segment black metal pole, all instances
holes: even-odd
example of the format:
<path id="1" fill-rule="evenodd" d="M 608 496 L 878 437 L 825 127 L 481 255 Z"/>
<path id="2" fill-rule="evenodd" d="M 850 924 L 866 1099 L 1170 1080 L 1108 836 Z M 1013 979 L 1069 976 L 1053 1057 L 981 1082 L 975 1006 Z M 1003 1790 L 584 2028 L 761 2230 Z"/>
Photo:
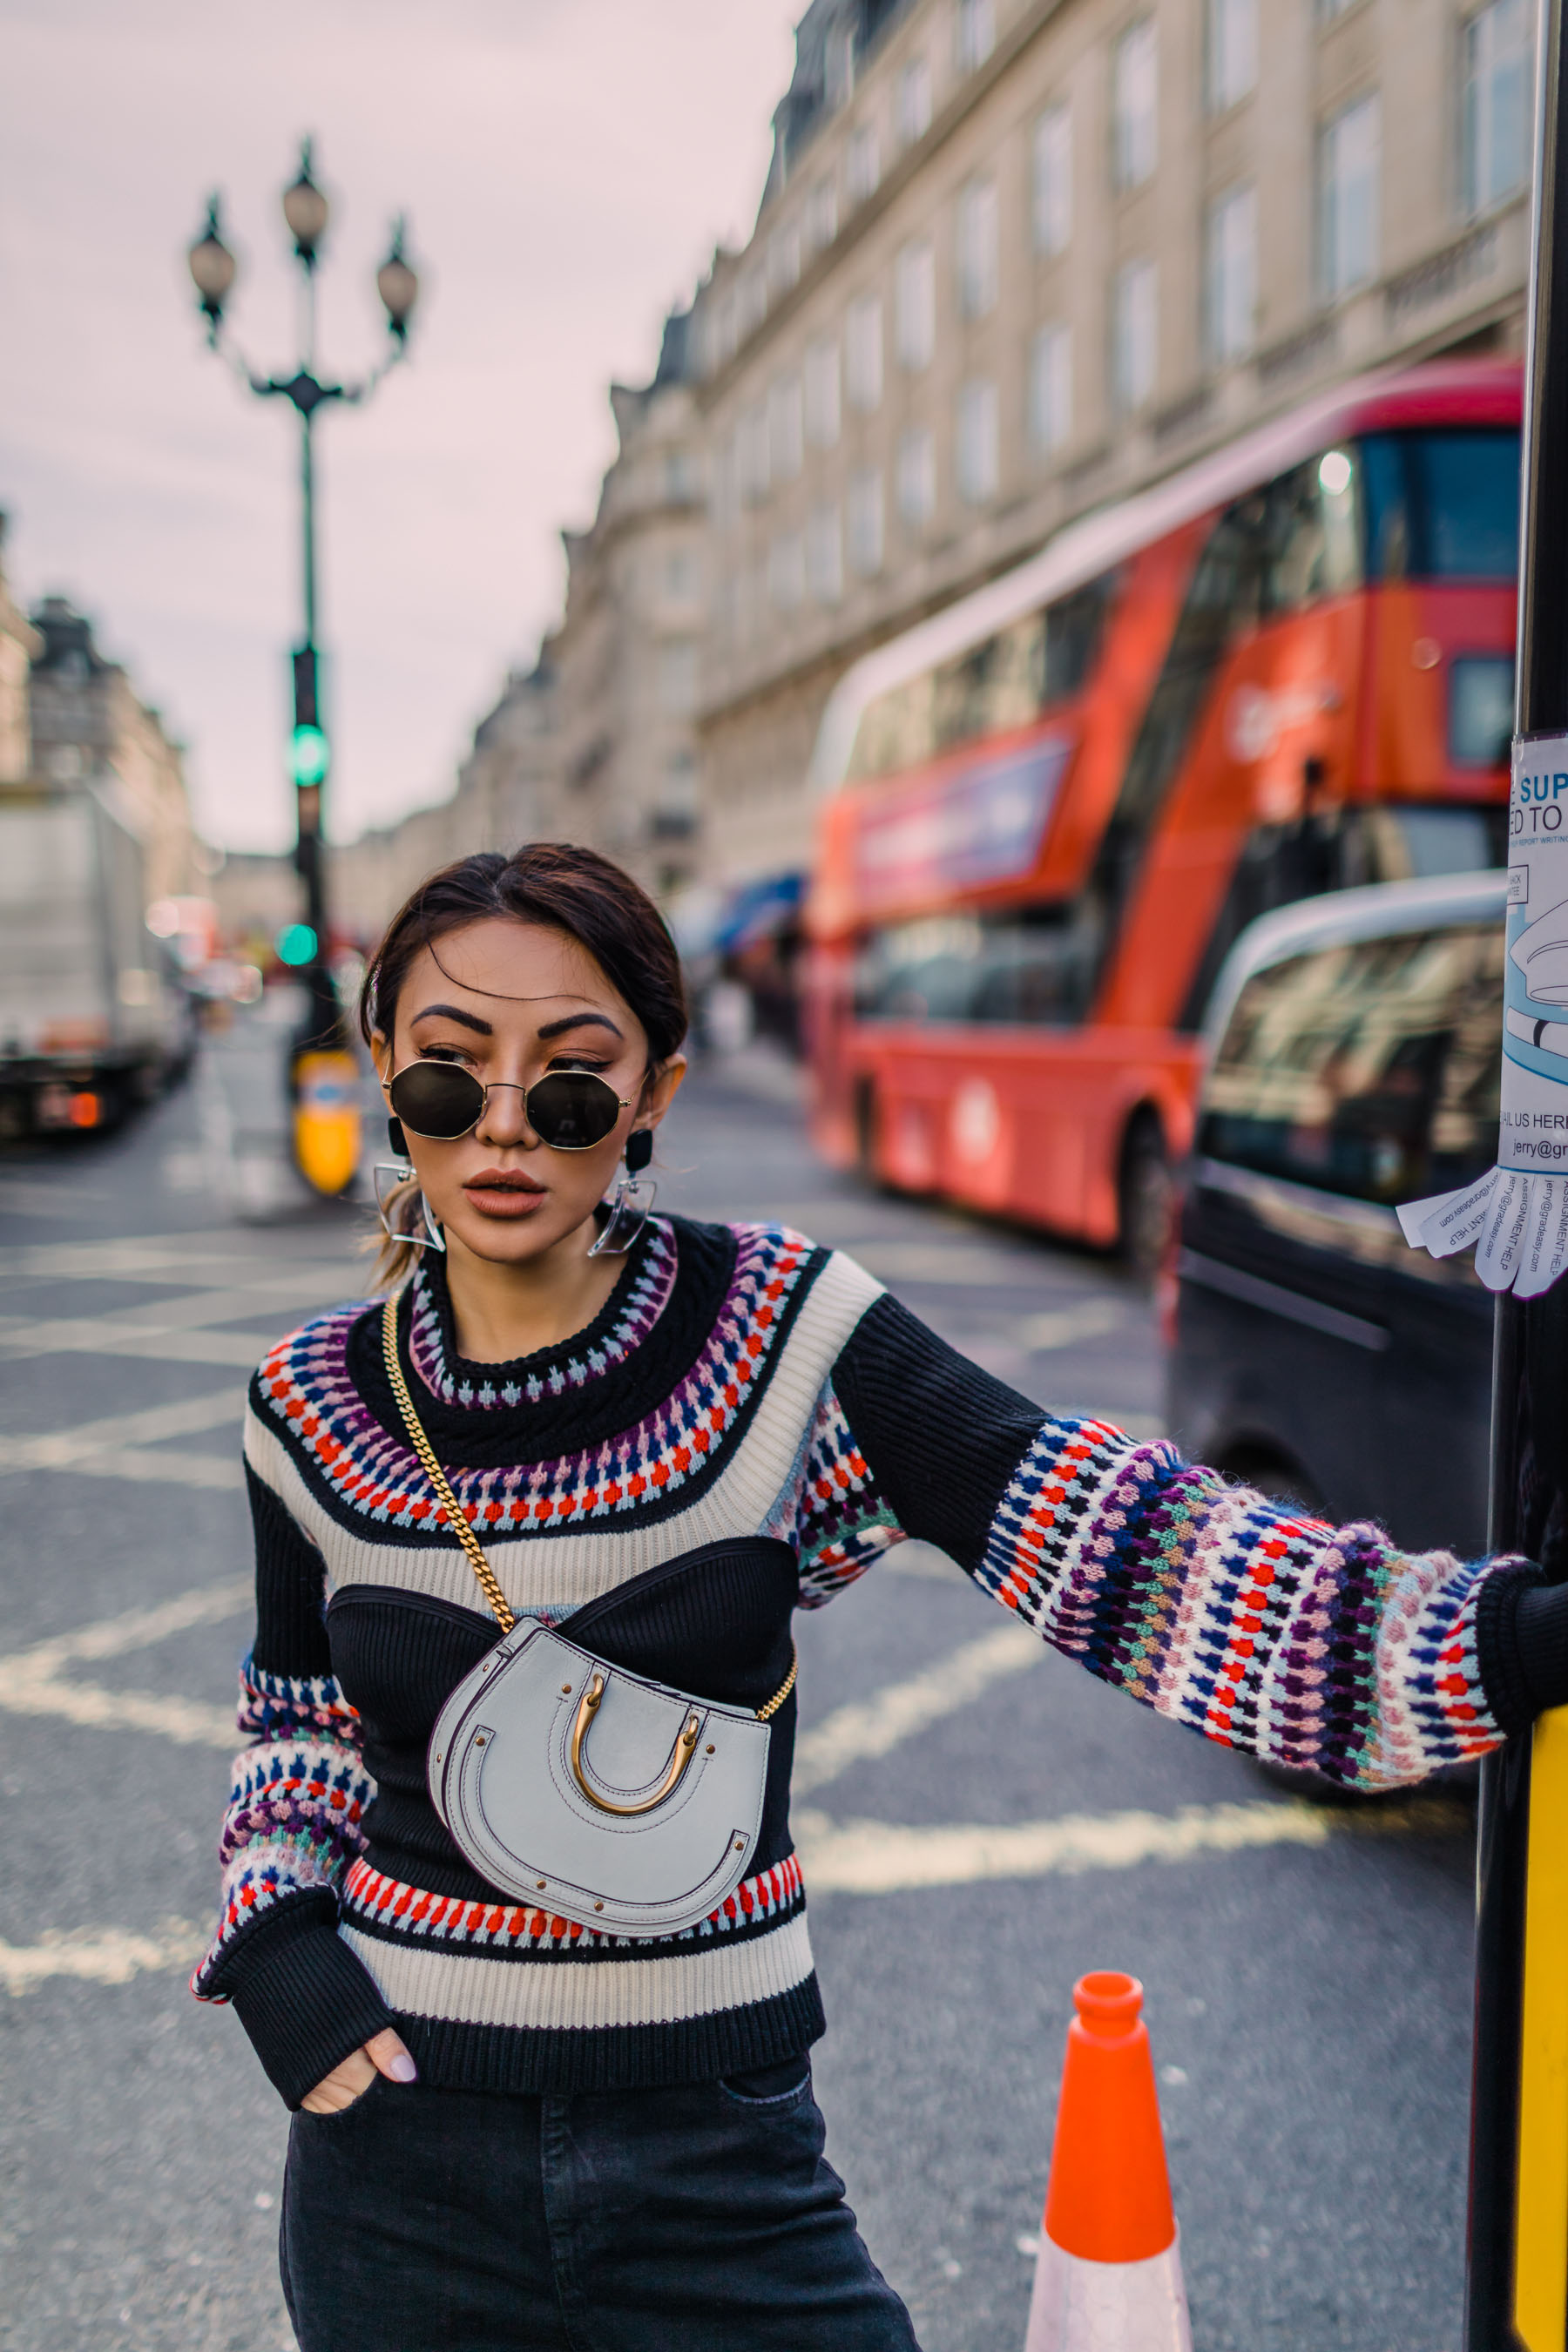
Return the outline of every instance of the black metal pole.
<path id="1" fill-rule="evenodd" d="M 1524 738 L 1568 733 L 1568 147 L 1564 147 L 1563 0 L 1541 0 L 1535 137 L 1535 184 L 1522 461 L 1515 732 Z M 1518 2352 L 1522 2341 L 1515 2324 L 1515 2247 L 1519 2197 L 1520 2096 L 1531 1742 L 1521 1737 L 1483 1767 L 1478 1864 L 1478 1927 L 1466 2331 L 1467 2352 Z M 1496 1307 L 1489 1543 L 1493 1551 L 1519 1551 L 1540 1561 L 1555 1580 L 1568 1575 L 1568 1279 L 1540 1297 L 1525 1301 L 1505 1291 Z"/>

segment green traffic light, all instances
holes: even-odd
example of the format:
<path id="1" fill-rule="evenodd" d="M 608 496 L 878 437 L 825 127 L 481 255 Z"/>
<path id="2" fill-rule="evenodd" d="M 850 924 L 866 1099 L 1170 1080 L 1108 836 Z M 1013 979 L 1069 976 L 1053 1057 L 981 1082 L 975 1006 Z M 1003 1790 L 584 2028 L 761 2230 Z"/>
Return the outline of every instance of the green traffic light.
<path id="1" fill-rule="evenodd" d="M 316 956 L 318 943 L 315 930 L 309 925 L 296 922 L 284 927 L 278 936 L 275 944 L 280 961 L 291 967 L 303 967 L 311 963 Z"/>
<path id="2" fill-rule="evenodd" d="M 328 740 L 323 730 L 316 726 L 300 724 L 294 727 L 290 752 L 291 775 L 296 785 L 300 788 L 320 785 L 327 775 L 330 759 Z"/>

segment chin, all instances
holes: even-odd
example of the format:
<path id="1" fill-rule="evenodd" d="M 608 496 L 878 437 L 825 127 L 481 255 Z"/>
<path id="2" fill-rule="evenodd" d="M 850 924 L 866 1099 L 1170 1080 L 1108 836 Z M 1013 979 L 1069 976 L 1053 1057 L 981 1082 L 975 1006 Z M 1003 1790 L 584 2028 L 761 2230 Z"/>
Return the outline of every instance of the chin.
<path id="1" fill-rule="evenodd" d="M 516 1265 L 539 1256 L 576 1231 L 591 1213 L 591 1208 L 581 1210 L 552 1201 L 523 1218 L 505 1218 L 484 1215 L 463 1201 L 453 1214 L 441 1220 L 449 1240 L 455 1237 L 472 1258 L 500 1265 Z"/>

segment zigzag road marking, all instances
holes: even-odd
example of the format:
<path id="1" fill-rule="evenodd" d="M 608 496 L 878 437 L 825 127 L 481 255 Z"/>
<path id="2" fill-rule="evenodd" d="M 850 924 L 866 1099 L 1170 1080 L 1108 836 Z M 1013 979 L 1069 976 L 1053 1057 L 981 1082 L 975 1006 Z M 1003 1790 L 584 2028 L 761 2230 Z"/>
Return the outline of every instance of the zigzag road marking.
<path id="1" fill-rule="evenodd" d="M 106 1690 L 96 1685 L 60 1680 L 60 1669 L 68 1664 L 119 1656 L 203 1624 L 221 1622 L 240 1613 L 248 1604 L 254 1588 L 247 1577 L 197 1588 L 165 1601 L 91 1624 L 0 1659 L 0 1707 L 16 1714 L 61 1718 L 86 1728 L 147 1731 L 182 1745 L 205 1745 L 232 1754 L 240 1744 L 233 1709 L 175 1696 Z"/>
<path id="2" fill-rule="evenodd" d="M 906 1682 L 884 1687 L 867 1701 L 844 1706 L 797 1739 L 793 1778 L 794 1791 L 803 1794 L 835 1779 L 854 1762 L 883 1757 L 917 1732 L 967 1705 L 999 1678 L 1037 1665 L 1044 1655 L 1043 1643 L 1016 1623 L 1007 1622 Z"/>
<path id="3" fill-rule="evenodd" d="M 1321 1849 L 1341 1835 L 1454 1834 L 1464 1818 L 1459 1808 L 1438 1800 L 1418 1799 L 1405 1804 L 1334 1810 L 1291 1800 L 1185 1806 L 1169 1816 L 1139 1810 L 1016 1824 L 913 1827 L 867 1821 L 835 1822 L 813 1811 L 795 1816 L 795 1828 L 806 1883 L 813 1896 L 835 1891 L 867 1895 L 935 1889 L 994 1880 L 1077 1874 L 1287 1845 Z"/>
<path id="4" fill-rule="evenodd" d="M 140 1973 L 174 1968 L 187 1969 L 203 1955 L 210 1939 L 208 1933 L 193 1923 L 170 1919 L 151 1936 L 113 1928 L 83 1928 L 68 1931 L 48 1931 L 35 1947 L 16 1947 L 0 1940 L 0 1986 L 14 1996 L 27 1994 L 51 1977 L 64 1976 L 103 1985 L 122 1985 Z"/>

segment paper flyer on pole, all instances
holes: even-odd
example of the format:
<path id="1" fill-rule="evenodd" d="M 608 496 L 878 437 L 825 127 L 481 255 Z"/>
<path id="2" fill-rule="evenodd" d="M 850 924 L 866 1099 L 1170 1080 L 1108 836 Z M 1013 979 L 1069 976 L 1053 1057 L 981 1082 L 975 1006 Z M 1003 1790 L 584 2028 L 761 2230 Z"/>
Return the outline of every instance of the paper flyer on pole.
<path id="1" fill-rule="evenodd" d="M 1475 1244 L 1477 1272 L 1487 1287 L 1528 1297 L 1543 1294 L 1568 1267 L 1568 735 L 1516 740 L 1512 754 L 1500 1129 L 1497 1165 L 1470 1187 L 1401 1206 L 1397 1212 L 1407 1241 L 1444 1258 Z"/>

